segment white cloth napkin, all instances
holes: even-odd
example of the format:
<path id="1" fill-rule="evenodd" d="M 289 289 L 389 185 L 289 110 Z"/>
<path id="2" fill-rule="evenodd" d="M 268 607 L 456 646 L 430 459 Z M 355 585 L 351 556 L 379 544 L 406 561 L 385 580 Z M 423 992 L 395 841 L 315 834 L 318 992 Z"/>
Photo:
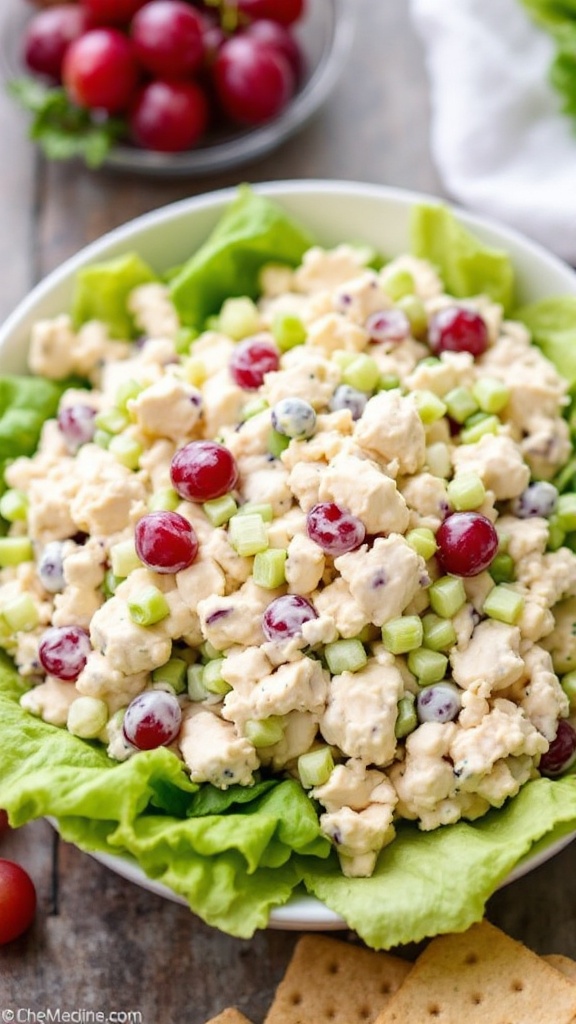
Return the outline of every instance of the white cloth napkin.
<path id="1" fill-rule="evenodd" d="M 548 69 L 555 48 L 549 35 L 533 26 L 519 0 L 410 0 L 413 22 L 424 45 L 432 105 L 431 144 L 433 157 L 447 192 L 463 206 L 506 223 L 534 239 L 569 262 L 576 263 L 576 126 L 560 112 L 560 99 L 547 81 Z"/>

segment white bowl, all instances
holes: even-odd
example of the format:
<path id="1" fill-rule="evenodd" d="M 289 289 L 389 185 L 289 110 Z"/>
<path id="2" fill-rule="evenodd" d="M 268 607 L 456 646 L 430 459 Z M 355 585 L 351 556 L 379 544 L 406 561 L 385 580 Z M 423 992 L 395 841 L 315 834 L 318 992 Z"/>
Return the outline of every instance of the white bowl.
<path id="1" fill-rule="evenodd" d="M 69 308 L 77 270 L 88 264 L 134 249 L 159 271 L 183 262 L 206 237 L 236 193 L 234 189 L 225 189 L 178 202 L 142 216 L 114 230 L 83 249 L 42 281 L 19 305 L 0 330 L 0 372 L 25 372 L 29 333 L 33 323 L 40 318 L 53 316 Z M 409 249 L 409 213 L 416 202 L 439 202 L 434 197 L 362 183 L 317 180 L 277 182 L 254 186 L 255 190 L 274 198 L 306 225 L 314 237 L 329 246 L 347 239 L 363 241 L 391 256 Z M 517 279 L 517 298 L 520 303 L 559 294 L 576 294 L 576 274 L 564 263 L 510 229 L 498 226 L 484 219 L 456 210 L 460 222 L 487 243 L 506 249 L 513 261 Z M 344 927 L 343 920 L 312 897 L 295 897 L 288 905 L 273 912 L 270 921 L 271 927 L 301 929 L 327 929 Z M 147 878 L 132 860 L 97 854 L 97 859 L 132 882 L 178 902 L 184 902 L 164 886 Z M 572 834 L 544 847 L 539 843 L 536 851 L 522 860 L 506 880 L 510 882 L 543 863 L 572 839 Z"/>
<path id="2" fill-rule="evenodd" d="M 104 162 L 104 166 L 120 171 L 155 177 L 193 177 L 230 169 L 256 159 L 275 149 L 302 128 L 320 109 L 330 96 L 344 67 L 353 41 L 356 16 L 354 4 L 351 0 L 308 0 L 305 14 L 293 28 L 303 55 L 304 72 L 297 93 L 282 113 L 271 121 L 253 128 L 223 129 L 206 133 L 206 137 L 198 146 L 180 153 L 164 153 L 144 150 L 122 142 L 113 146 Z M 4 0 L 0 7 L 0 77 L 7 81 L 25 73 L 20 58 L 24 28 L 32 10 L 27 3 Z"/>

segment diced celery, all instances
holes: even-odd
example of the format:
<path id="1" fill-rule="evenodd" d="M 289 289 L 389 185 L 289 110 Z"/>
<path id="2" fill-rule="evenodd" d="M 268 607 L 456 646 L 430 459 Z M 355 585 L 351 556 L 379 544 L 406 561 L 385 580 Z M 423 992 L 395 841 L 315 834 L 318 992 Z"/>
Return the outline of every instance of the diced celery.
<path id="1" fill-rule="evenodd" d="M 367 665 L 367 655 L 362 643 L 356 639 L 341 639 L 328 644 L 324 647 L 324 653 L 329 670 L 334 675 L 340 674 L 346 671 L 355 672 Z"/>
<path id="2" fill-rule="evenodd" d="M 208 641 L 204 641 L 199 648 L 200 654 L 204 662 L 217 659 L 222 657 L 221 651 L 217 649 Z"/>
<path id="3" fill-rule="evenodd" d="M 29 561 L 33 561 L 33 549 L 31 540 L 27 537 L 0 537 L 0 567 L 5 567 L 14 566 Z"/>
<path id="4" fill-rule="evenodd" d="M 482 609 L 483 613 L 489 617 L 513 626 L 518 622 L 522 614 L 525 602 L 523 596 L 506 585 L 502 584 L 494 587 L 489 593 L 484 601 Z"/>
<path id="5" fill-rule="evenodd" d="M 331 358 L 343 371 L 352 364 L 357 357 L 357 353 L 347 350 L 341 350 L 339 349 L 332 352 Z"/>
<path id="6" fill-rule="evenodd" d="M 94 420 L 95 427 L 112 435 L 118 434 L 128 426 L 129 420 L 126 410 L 116 407 L 97 413 Z"/>
<path id="7" fill-rule="evenodd" d="M 164 594 L 156 587 L 152 585 L 144 588 L 138 596 L 131 598 L 128 602 L 128 610 L 131 618 L 136 624 L 144 627 L 154 625 L 168 616 L 170 612 L 170 607 Z"/>
<path id="8" fill-rule="evenodd" d="M 576 709 L 576 671 L 572 671 L 563 676 L 561 680 L 561 685 L 569 701 L 571 713 Z"/>
<path id="9" fill-rule="evenodd" d="M 560 528 L 567 533 L 576 530 L 576 494 L 566 493 L 559 495 L 555 513 L 555 518 Z"/>
<path id="10" fill-rule="evenodd" d="M 470 423 L 470 419 L 466 421 L 466 424 L 460 433 L 460 439 L 463 444 L 473 444 L 478 442 L 485 435 L 498 433 L 501 425 L 500 421 L 496 415 L 487 415 L 482 413 L 477 415 L 482 418 L 475 419 L 473 416 L 474 422 Z"/>
<path id="11" fill-rule="evenodd" d="M 444 576 L 435 581 L 428 590 L 431 608 L 442 618 L 452 618 L 466 602 L 466 594 L 462 579 L 458 577 Z"/>
<path id="12" fill-rule="evenodd" d="M 497 553 L 489 567 L 489 573 L 496 584 L 513 582 L 515 578 L 515 564 L 513 558 L 505 552 Z"/>
<path id="13" fill-rule="evenodd" d="M 107 449 L 113 436 L 107 431 L 101 429 L 97 429 L 94 434 L 93 438 L 93 442 L 103 449 Z"/>
<path id="14" fill-rule="evenodd" d="M 0 516 L 8 522 L 26 521 L 28 510 L 28 499 L 25 493 L 16 489 L 9 489 L 4 493 L 0 499 Z"/>
<path id="15" fill-rule="evenodd" d="M 478 379 L 474 384 L 472 390 L 473 394 L 476 399 L 481 410 L 486 413 L 492 414 L 496 414 L 502 411 L 508 403 L 510 399 L 510 391 L 504 382 L 497 378 L 486 376 Z"/>
<path id="16" fill-rule="evenodd" d="M 100 699 L 89 696 L 80 696 L 73 701 L 68 709 L 67 724 L 68 731 L 74 735 L 84 739 L 96 738 L 104 728 L 108 720 L 108 708 L 106 702 Z"/>
<path id="17" fill-rule="evenodd" d="M 139 465 L 139 461 L 142 454 L 142 446 L 138 440 L 126 434 L 118 434 L 109 441 L 108 449 L 122 465 L 129 469 L 134 470 L 138 469 Z"/>
<path id="18" fill-rule="evenodd" d="M 229 541 L 239 555 L 246 557 L 252 556 L 268 549 L 268 536 L 266 526 L 261 517 L 256 513 L 232 516 L 229 522 L 228 529 Z"/>
<path id="19" fill-rule="evenodd" d="M 278 743 L 283 737 L 284 732 L 282 719 L 275 716 L 271 716 L 268 718 L 259 720 L 255 719 L 250 719 L 246 721 L 244 729 L 244 734 L 246 738 L 255 748 L 268 747 Z"/>
<path id="20" fill-rule="evenodd" d="M 211 524 L 215 527 L 219 527 L 226 523 L 237 511 L 238 507 L 236 502 L 231 494 L 226 494 L 218 498 L 212 499 L 202 504 L 202 507 Z"/>
<path id="21" fill-rule="evenodd" d="M 276 458 L 278 458 L 290 443 L 291 439 L 278 431 L 272 428 L 268 437 L 268 451 Z"/>
<path id="22" fill-rule="evenodd" d="M 259 331 L 261 327 L 261 319 L 260 314 L 254 302 L 248 297 L 244 296 L 225 299 L 218 316 L 218 328 L 222 333 L 235 340 L 240 340 Z"/>
<path id="23" fill-rule="evenodd" d="M 231 690 L 230 684 L 223 679 L 221 672 L 225 660 L 222 656 L 206 663 L 203 667 L 202 682 L 205 689 L 211 693 L 224 695 Z"/>
<path id="24" fill-rule="evenodd" d="M 268 503 L 249 502 L 242 505 L 237 509 L 236 515 L 243 516 L 243 515 L 258 514 L 265 523 L 273 521 L 273 506 Z"/>
<path id="25" fill-rule="evenodd" d="M 444 399 L 448 413 L 452 420 L 460 424 L 464 423 L 471 416 L 478 411 L 478 404 L 472 392 L 468 389 L 462 386 L 458 386 L 445 394 Z"/>
<path id="26" fill-rule="evenodd" d="M 418 649 L 411 651 L 408 657 L 408 667 L 412 673 L 416 676 L 420 685 L 425 686 L 442 680 L 445 676 L 448 665 L 448 660 L 447 656 L 439 652 L 423 647 Z"/>
<path id="27" fill-rule="evenodd" d="M 175 511 L 182 499 L 173 488 L 168 487 L 157 491 L 153 492 L 148 501 L 148 507 L 149 511 Z"/>
<path id="28" fill-rule="evenodd" d="M 418 724 L 418 721 L 415 706 L 415 699 L 414 695 L 410 693 L 406 693 L 398 702 L 397 707 L 397 716 L 395 726 L 395 738 L 400 739 L 414 731 Z"/>
<path id="29" fill-rule="evenodd" d="M 453 508 L 457 511 L 469 511 L 478 508 L 486 498 L 486 491 L 482 479 L 474 472 L 463 472 L 456 475 L 449 483 L 447 487 L 447 496 Z"/>
<path id="30" fill-rule="evenodd" d="M 266 399 L 259 397 L 260 398 L 255 398 L 245 404 L 241 411 L 241 420 L 244 422 L 269 408 L 269 404 Z"/>
<path id="31" fill-rule="evenodd" d="M 279 310 L 275 315 L 272 322 L 272 333 L 277 345 L 281 352 L 287 351 L 297 346 L 304 344 L 306 340 L 306 329 L 301 319 L 296 314 L 286 311 Z"/>
<path id="32" fill-rule="evenodd" d="M 408 532 L 405 537 L 408 543 L 424 560 L 428 560 L 434 555 L 437 550 L 437 544 L 433 531 L 425 527 L 416 527 Z"/>
<path id="33" fill-rule="evenodd" d="M 139 558 L 136 552 L 133 539 L 129 539 L 124 541 L 120 541 L 113 545 L 110 550 L 110 562 L 112 571 L 115 576 L 125 578 L 134 570 L 142 567 L 143 564 Z"/>
<path id="34" fill-rule="evenodd" d="M 188 667 L 186 661 L 180 658 L 171 658 L 165 664 L 153 670 L 152 675 L 152 681 L 155 683 L 165 683 L 172 687 L 176 694 L 182 693 L 186 687 L 186 675 Z"/>
<path id="35" fill-rule="evenodd" d="M 445 403 L 432 391 L 424 389 L 418 389 L 411 393 L 413 401 L 415 405 L 421 420 L 424 425 L 430 425 L 442 418 L 445 414 L 447 410 Z"/>
<path id="36" fill-rule="evenodd" d="M 178 330 L 174 342 L 176 352 L 180 355 L 184 355 L 188 354 L 193 344 L 199 336 L 199 332 L 194 328 L 181 326 Z"/>
<path id="37" fill-rule="evenodd" d="M 381 274 L 381 283 L 384 290 L 389 297 L 395 302 L 408 295 L 413 295 L 415 291 L 415 281 L 413 275 L 408 270 L 398 267 L 387 269 L 386 267 Z"/>
<path id="38" fill-rule="evenodd" d="M 301 785 L 306 789 L 310 789 L 314 787 L 324 785 L 328 780 L 335 767 L 331 748 L 327 746 L 322 746 L 300 755 L 297 761 L 297 770 Z"/>
<path id="39" fill-rule="evenodd" d="M 132 378 L 121 383 L 116 390 L 115 397 L 115 403 L 118 408 L 122 410 L 126 410 L 130 401 L 138 397 L 144 386 Z"/>
<path id="40" fill-rule="evenodd" d="M 497 534 L 498 538 L 498 553 L 507 553 L 509 548 L 510 540 L 510 534 L 498 528 L 498 523 L 496 523 Z"/>
<path id="41" fill-rule="evenodd" d="M 369 392 L 373 391 L 377 386 L 380 376 L 380 370 L 378 365 L 372 357 L 361 353 L 355 355 L 354 359 L 343 369 L 342 378 L 342 382 L 362 391 Z"/>
<path id="42" fill-rule="evenodd" d="M 21 594 L 5 602 L 2 606 L 2 617 L 9 628 L 14 632 L 29 631 L 35 628 L 39 622 L 39 614 L 38 609 L 31 595 L 29 594 Z"/>
<path id="43" fill-rule="evenodd" d="M 107 599 L 112 596 L 123 578 L 116 576 L 110 569 L 106 571 L 102 587 L 104 595 Z"/>
<path id="44" fill-rule="evenodd" d="M 207 372 L 205 362 L 198 356 L 190 356 L 184 363 L 182 367 L 185 381 L 195 387 L 200 387 L 205 381 L 207 377 Z"/>
<path id="45" fill-rule="evenodd" d="M 358 639 L 362 643 L 370 643 L 381 638 L 381 631 L 371 623 L 367 623 L 356 636 L 355 639 Z"/>
<path id="46" fill-rule="evenodd" d="M 558 520 L 556 513 L 548 518 L 548 536 L 547 549 L 554 552 L 564 545 L 566 538 L 566 532 L 561 526 Z"/>
<path id="47" fill-rule="evenodd" d="M 203 674 L 204 666 L 200 664 L 191 664 L 187 670 L 187 690 L 189 698 L 194 701 L 203 701 L 208 697 L 209 693 L 203 683 Z"/>
<path id="48" fill-rule="evenodd" d="M 377 383 L 376 388 L 379 391 L 395 390 L 400 387 L 400 380 L 397 375 L 390 373 L 385 373 L 380 376 Z"/>
<path id="49" fill-rule="evenodd" d="M 285 564 L 287 556 L 287 551 L 279 548 L 270 548 L 265 551 L 257 553 L 255 556 L 253 566 L 253 579 L 256 584 L 267 589 L 275 589 L 281 586 L 286 581 L 285 572 Z"/>
<path id="50" fill-rule="evenodd" d="M 422 621 L 418 615 L 408 615 L 391 619 L 382 626 L 382 640 L 385 648 L 393 654 L 403 654 L 420 647 L 423 637 Z"/>
<path id="51" fill-rule="evenodd" d="M 446 479 L 450 477 L 452 470 L 452 464 L 450 450 L 447 444 L 443 442 L 436 442 L 426 447 L 426 464 L 429 472 L 433 475 L 442 479 Z"/>
<path id="52" fill-rule="evenodd" d="M 449 619 L 440 617 L 434 613 L 428 613 L 422 617 L 424 634 L 423 641 L 423 645 L 427 648 L 433 651 L 439 651 L 446 650 L 453 646 L 457 640 L 456 632 L 453 624 Z"/>
<path id="53" fill-rule="evenodd" d="M 419 338 L 425 333 L 428 325 L 428 319 L 426 309 L 421 299 L 416 295 L 406 295 L 397 300 L 396 306 L 406 315 L 410 324 L 411 332 L 414 338 Z"/>

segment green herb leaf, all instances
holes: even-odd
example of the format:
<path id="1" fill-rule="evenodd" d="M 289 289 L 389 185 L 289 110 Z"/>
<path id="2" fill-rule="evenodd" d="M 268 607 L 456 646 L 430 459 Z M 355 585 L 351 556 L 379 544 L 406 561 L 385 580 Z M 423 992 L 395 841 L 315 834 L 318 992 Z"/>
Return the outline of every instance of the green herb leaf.
<path id="1" fill-rule="evenodd" d="M 45 155 L 50 159 L 60 160 L 81 157 L 90 168 L 97 168 L 103 163 L 111 147 L 127 131 L 123 120 L 104 117 L 98 121 L 90 110 L 76 106 L 71 102 L 65 90 L 59 87 L 49 87 L 27 76 L 10 81 L 8 87 L 9 93 L 21 106 L 33 115 L 29 131 L 30 138 L 39 144 Z"/>

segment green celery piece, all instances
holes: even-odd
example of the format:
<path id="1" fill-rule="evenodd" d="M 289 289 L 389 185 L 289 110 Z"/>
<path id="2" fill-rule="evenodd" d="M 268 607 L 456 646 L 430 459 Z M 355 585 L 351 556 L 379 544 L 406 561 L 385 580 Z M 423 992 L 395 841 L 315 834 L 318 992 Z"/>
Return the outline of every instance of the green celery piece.
<path id="1" fill-rule="evenodd" d="M 576 384 L 576 296 L 567 295 L 547 298 L 524 306 L 514 311 L 513 318 L 522 321 L 531 333 L 534 342 L 568 382 L 572 389 Z"/>
<path id="2" fill-rule="evenodd" d="M 261 267 L 270 261 L 296 266 L 304 253 L 313 243 L 312 237 L 274 201 L 251 190 L 248 185 L 243 185 L 206 241 L 171 279 L 169 285 L 173 301 L 182 323 L 201 329 L 207 317 L 218 312 L 224 300 L 232 296 L 256 297 L 258 293 L 258 278 Z"/>
<path id="3" fill-rule="evenodd" d="M 158 274 L 135 253 L 129 252 L 120 256 L 87 266 L 78 271 L 72 303 L 72 318 L 76 327 L 92 319 L 100 320 L 107 324 L 112 339 L 129 339 L 135 336 L 137 332 L 133 319 L 127 308 L 127 299 L 130 292 L 137 286 L 158 280 Z"/>
<path id="4" fill-rule="evenodd" d="M 412 209 L 410 225 L 411 248 L 414 255 L 428 260 L 436 265 L 448 292 L 456 297 L 463 297 L 485 294 L 502 305 L 505 311 L 509 311 L 513 303 L 514 271 L 508 255 L 502 250 L 485 245 L 460 224 L 452 212 L 442 204 L 418 204 Z"/>

